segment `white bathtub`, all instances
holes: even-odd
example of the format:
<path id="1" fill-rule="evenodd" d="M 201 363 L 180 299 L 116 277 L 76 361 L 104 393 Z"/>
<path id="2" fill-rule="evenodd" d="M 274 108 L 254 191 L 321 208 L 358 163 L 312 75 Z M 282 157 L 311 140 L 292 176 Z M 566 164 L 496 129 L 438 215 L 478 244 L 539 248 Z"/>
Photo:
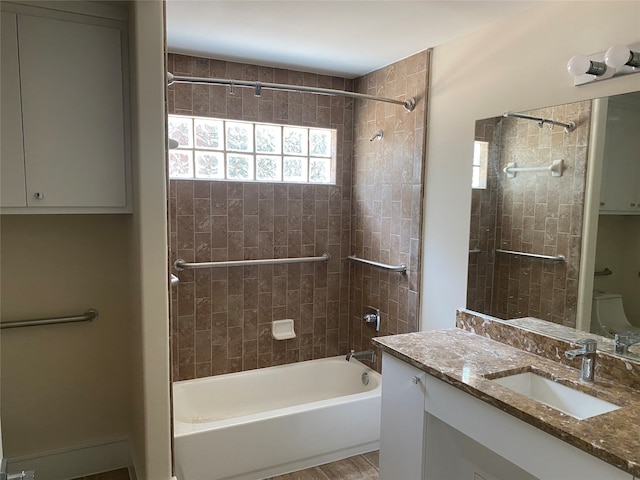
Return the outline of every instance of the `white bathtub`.
<path id="1" fill-rule="evenodd" d="M 255 480 L 306 468 L 379 448 L 381 375 L 353 358 L 349 363 L 341 356 L 173 383 L 175 460 L 177 478 L 181 480 L 212 480 L 216 479 Z M 363 385 L 362 376 L 367 373 L 369 384 Z"/>

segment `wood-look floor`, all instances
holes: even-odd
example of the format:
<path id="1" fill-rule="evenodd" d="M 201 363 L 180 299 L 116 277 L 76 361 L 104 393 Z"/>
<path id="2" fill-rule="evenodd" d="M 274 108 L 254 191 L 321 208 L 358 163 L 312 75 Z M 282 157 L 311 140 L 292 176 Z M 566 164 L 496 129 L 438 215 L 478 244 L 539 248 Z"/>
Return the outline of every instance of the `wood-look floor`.
<path id="1" fill-rule="evenodd" d="M 351 457 L 341 460 L 311 468 L 283 475 L 272 477 L 267 480 L 378 480 L 378 462 L 379 458 L 378 451 L 374 451 L 361 455 Z M 128 470 L 126 468 L 89 476 L 81 477 L 73 480 L 130 480 Z"/>
<path id="2" fill-rule="evenodd" d="M 378 451 L 373 451 L 362 455 L 358 455 L 334 462 L 303 470 L 283 475 L 272 477 L 267 480 L 378 480 L 378 464 L 379 456 Z"/>

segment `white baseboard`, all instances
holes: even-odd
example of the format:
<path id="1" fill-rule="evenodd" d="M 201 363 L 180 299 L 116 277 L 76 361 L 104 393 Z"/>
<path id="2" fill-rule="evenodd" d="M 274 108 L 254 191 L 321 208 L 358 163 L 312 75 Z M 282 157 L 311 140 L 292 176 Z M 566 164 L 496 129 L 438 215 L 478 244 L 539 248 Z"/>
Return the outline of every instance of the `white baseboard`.
<path id="1" fill-rule="evenodd" d="M 128 467 L 131 473 L 131 461 L 129 445 L 127 438 L 120 438 L 100 442 L 83 444 L 61 449 L 16 457 L 8 458 L 8 473 L 17 473 L 21 471 L 35 470 L 37 480 L 67 480 Z"/>

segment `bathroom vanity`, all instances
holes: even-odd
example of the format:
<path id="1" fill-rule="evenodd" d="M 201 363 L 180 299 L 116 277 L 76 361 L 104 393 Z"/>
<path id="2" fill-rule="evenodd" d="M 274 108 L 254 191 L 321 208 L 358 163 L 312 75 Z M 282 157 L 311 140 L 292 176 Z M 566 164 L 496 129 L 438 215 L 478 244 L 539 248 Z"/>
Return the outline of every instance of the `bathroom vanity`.
<path id="1" fill-rule="evenodd" d="M 535 479 L 563 480 L 580 479 L 632 480 L 640 476 L 640 403 L 637 390 L 597 377 L 594 383 L 580 382 L 580 370 L 559 362 L 564 352 L 559 352 L 557 361 L 457 328 L 382 337 L 373 340 L 383 351 L 383 376 L 380 458 L 380 479 L 470 480 Z M 569 389 L 550 399 L 541 391 L 560 386 Z M 536 391 L 536 383 L 544 384 L 542 390 Z"/>

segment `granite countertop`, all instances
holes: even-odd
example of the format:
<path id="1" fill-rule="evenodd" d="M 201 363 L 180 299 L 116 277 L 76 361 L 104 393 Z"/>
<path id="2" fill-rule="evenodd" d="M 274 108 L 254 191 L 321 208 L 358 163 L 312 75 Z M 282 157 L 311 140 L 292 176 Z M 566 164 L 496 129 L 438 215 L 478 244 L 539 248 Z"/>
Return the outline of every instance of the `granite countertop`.
<path id="1" fill-rule="evenodd" d="M 594 383 L 581 382 L 579 370 L 508 345 L 457 328 L 453 329 L 411 333 L 374 338 L 373 342 L 385 352 L 400 359 L 429 374 L 596 457 L 635 476 L 640 477 L 640 425 L 637 420 L 640 416 L 640 391 L 597 378 Z M 585 419 L 579 420 L 491 381 L 490 379 L 532 370 L 544 376 L 550 375 L 555 381 L 586 392 L 622 407 L 614 411 Z"/>

